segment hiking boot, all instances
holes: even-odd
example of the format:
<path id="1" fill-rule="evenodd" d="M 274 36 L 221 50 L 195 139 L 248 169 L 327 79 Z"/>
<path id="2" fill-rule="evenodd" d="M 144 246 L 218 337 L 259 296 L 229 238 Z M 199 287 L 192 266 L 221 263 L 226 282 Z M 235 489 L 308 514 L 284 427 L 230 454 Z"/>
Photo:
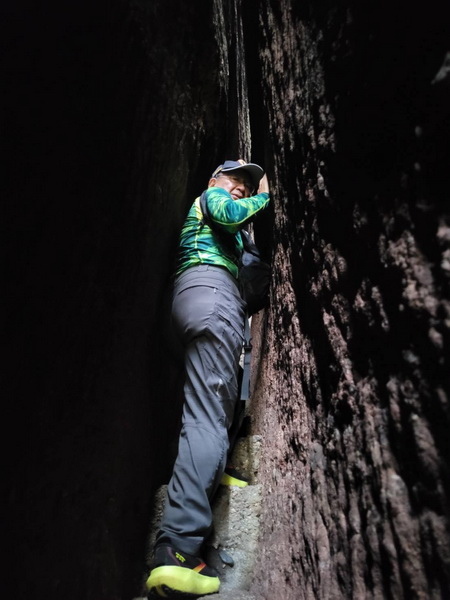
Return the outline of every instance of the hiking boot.
<path id="1" fill-rule="evenodd" d="M 179 551 L 167 544 L 161 544 L 156 548 L 150 574 L 145 585 L 150 595 L 166 598 L 176 595 L 183 597 L 201 596 L 218 592 L 220 585 L 218 574 L 215 570 L 207 566 L 201 558 Z"/>
<path id="2" fill-rule="evenodd" d="M 249 484 L 249 480 L 240 473 L 235 468 L 231 466 L 227 466 L 221 479 L 221 485 L 232 486 L 245 487 Z"/>

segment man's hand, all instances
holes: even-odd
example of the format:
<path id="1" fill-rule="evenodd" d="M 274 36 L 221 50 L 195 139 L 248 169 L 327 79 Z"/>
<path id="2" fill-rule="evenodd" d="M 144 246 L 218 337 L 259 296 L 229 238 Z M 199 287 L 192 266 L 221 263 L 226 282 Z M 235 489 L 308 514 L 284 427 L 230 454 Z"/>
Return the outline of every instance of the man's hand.
<path id="1" fill-rule="evenodd" d="M 257 194 L 258 193 L 266 192 L 269 193 L 269 186 L 268 182 L 267 175 L 264 175 L 260 181 Z"/>

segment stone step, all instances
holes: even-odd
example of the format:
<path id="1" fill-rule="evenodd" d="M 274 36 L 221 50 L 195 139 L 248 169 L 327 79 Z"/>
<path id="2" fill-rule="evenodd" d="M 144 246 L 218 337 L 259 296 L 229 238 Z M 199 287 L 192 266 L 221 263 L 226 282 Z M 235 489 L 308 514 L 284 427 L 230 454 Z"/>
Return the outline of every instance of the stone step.
<path id="1" fill-rule="evenodd" d="M 222 486 L 219 490 L 213 506 L 214 524 L 214 531 L 211 542 L 204 557 L 207 563 L 218 571 L 221 581 L 221 591 L 225 592 L 233 590 L 246 590 L 250 586 L 259 535 L 259 520 L 261 504 L 261 491 L 259 485 L 250 485 L 244 488 Z M 227 557 L 232 558 L 232 567 L 229 563 Z M 225 562 L 223 556 L 224 550 L 226 555 Z"/>
<path id="2" fill-rule="evenodd" d="M 233 466 L 250 479 L 249 485 L 243 488 L 232 486 L 220 486 L 213 504 L 213 514 L 214 530 L 209 548 L 205 558 L 206 562 L 218 570 L 221 581 L 221 588 L 220 593 L 237 592 L 244 593 L 250 587 L 259 534 L 259 521 L 261 509 L 261 488 L 256 482 L 259 463 L 261 440 L 260 436 L 248 436 L 237 440 L 232 458 Z M 226 563 L 222 560 L 224 550 Z M 232 567 L 229 563 L 228 557 L 232 559 Z"/>

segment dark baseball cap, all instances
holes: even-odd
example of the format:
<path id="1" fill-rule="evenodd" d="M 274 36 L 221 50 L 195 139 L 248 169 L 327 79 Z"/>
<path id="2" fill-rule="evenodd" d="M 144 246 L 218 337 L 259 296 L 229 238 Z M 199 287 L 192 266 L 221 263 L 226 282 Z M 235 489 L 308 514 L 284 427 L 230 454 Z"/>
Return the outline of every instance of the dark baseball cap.
<path id="1" fill-rule="evenodd" d="M 260 181 L 264 174 L 264 170 L 258 165 L 254 163 L 248 163 L 242 164 L 236 161 L 227 160 L 223 164 L 218 166 L 213 173 L 211 177 L 214 178 L 220 173 L 228 173 L 240 171 L 244 171 L 249 177 L 254 189 L 257 189 Z"/>

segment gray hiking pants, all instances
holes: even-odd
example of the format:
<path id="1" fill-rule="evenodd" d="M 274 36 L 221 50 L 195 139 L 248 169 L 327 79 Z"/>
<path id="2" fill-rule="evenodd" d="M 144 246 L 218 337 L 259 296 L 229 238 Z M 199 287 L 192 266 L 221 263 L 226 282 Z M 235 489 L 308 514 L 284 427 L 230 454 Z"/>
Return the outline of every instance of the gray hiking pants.
<path id="1" fill-rule="evenodd" d="M 187 553 L 198 555 L 205 539 L 211 531 L 212 517 L 210 502 L 218 486 L 226 464 L 229 444 L 228 430 L 232 423 L 238 391 L 239 360 L 242 349 L 245 312 L 246 305 L 241 298 L 234 278 L 225 269 L 207 265 L 187 269 L 175 280 L 172 310 L 173 326 L 184 347 L 185 353 L 185 375 L 183 416 L 177 457 L 168 487 L 165 508 L 156 543 L 168 543 Z"/>

